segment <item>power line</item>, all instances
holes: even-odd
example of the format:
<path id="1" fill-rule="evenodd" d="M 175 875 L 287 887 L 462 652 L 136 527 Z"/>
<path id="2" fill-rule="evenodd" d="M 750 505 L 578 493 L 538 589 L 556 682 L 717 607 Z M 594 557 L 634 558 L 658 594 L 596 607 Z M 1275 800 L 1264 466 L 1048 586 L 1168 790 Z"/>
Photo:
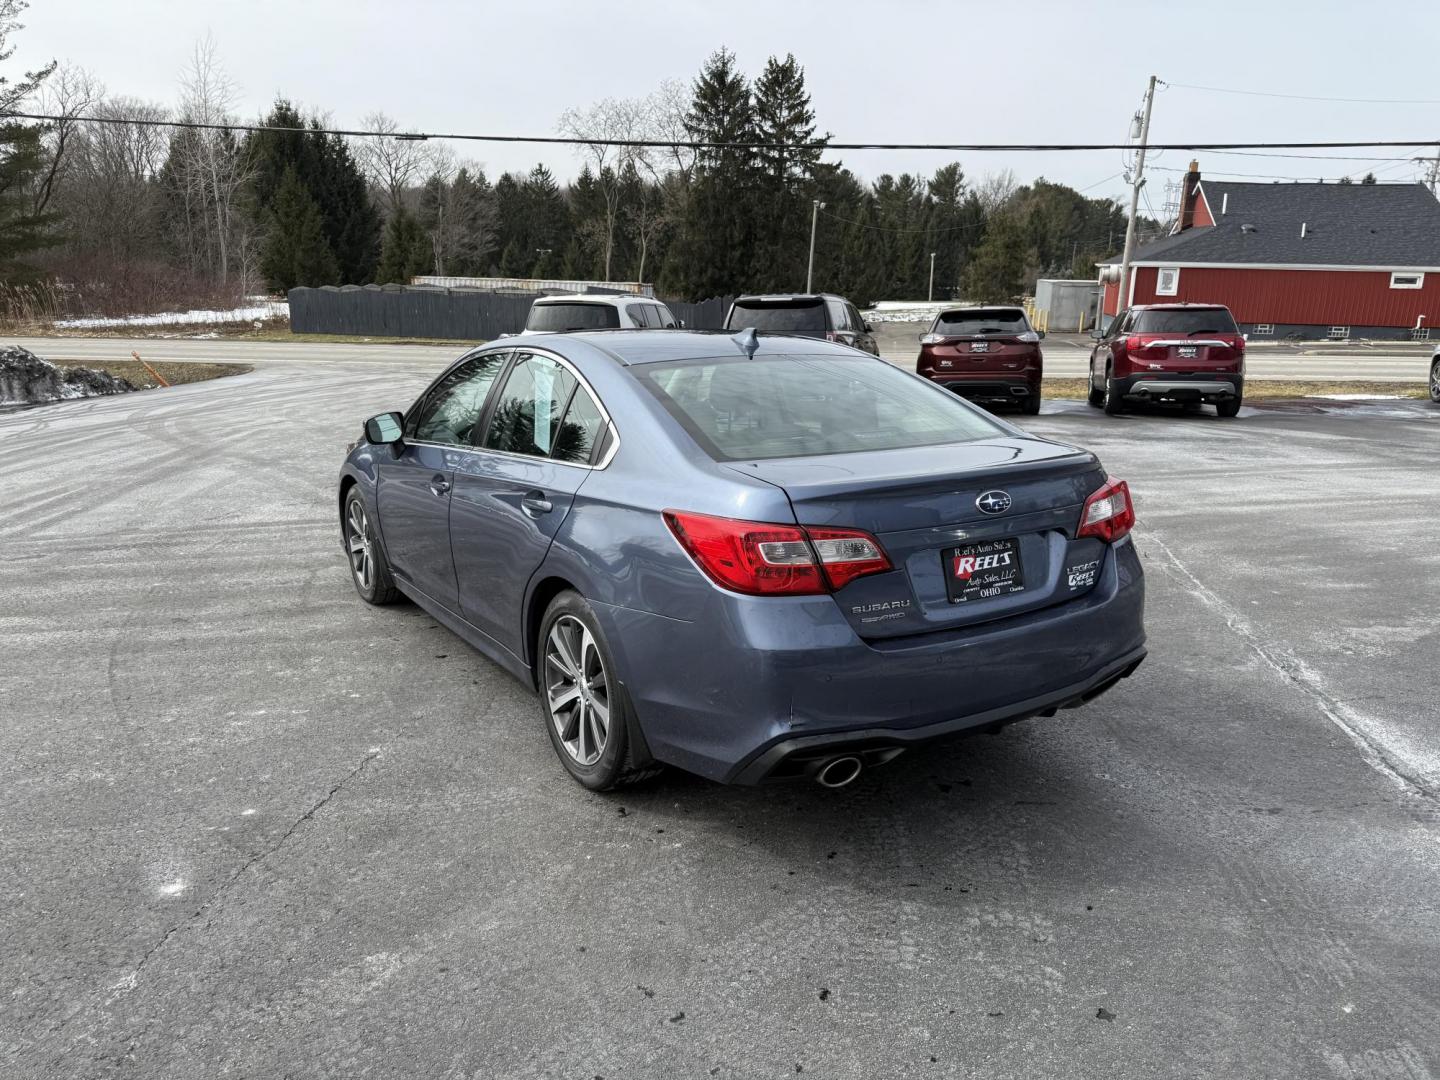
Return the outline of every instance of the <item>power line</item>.
<path id="1" fill-rule="evenodd" d="M 790 144 L 743 141 L 621 139 L 548 136 L 426 132 L 388 132 L 376 130 L 248 124 L 201 123 L 196 121 L 107 116 L 68 115 L 24 112 L 3 112 L 0 117 L 38 121 L 160 127 L 190 130 L 336 135 L 357 138 L 390 138 L 409 141 L 443 140 L 506 143 L 591 146 L 600 145 L 631 148 L 847 150 L 880 150 L 970 152 L 1076 152 L 1118 150 L 1162 150 L 1215 151 L 1364 148 L 1384 147 L 1402 149 L 1427 148 L 1436 144 L 1437 139 L 1282 142 L 1179 142 L 1144 144 L 1110 143 L 1034 143 L 1030 144 L 964 143 L 803 142 Z"/>
<path id="2" fill-rule="evenodd" d="M 1440 105 L 1440 99 L 1387 99 L 1320 96 L 1205 86 L 1168 82 L 1171 87 L 1210 92 L 1238 95 L 1338 103 L 1425 105 Z"/>

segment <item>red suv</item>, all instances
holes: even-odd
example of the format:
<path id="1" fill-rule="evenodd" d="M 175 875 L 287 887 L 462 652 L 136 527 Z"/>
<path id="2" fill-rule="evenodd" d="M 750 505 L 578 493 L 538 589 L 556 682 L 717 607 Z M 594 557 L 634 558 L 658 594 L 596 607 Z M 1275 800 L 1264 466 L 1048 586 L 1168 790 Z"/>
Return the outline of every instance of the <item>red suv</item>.
<path id="1" fill-rule="evenodd" d="M 1091 351 L 1088 402 L 1112 415 L 1123 412 L 1126 402 L 1212 403 L 1221 417 L 1236 417 L 1243 399 L 1245 341 L 1228 308 L 1222 305 L 1178 303 L 1134 307 L 1117 315 Z"/>
<path id="2" fill-rule="evenodd" d="M 920 337 L 921 348 L 916 367 L 917 373 L 975 401 L 1005 401 L 1019 404 L 1024 414 L 1035 415 L 1040 412 L 1043 356 L 1038 342 L 1044 335 L 1032 329 L 1023 310 L 1017 307 L 977 307 L 948 309 L 937 316 L 929 332 Z"/>

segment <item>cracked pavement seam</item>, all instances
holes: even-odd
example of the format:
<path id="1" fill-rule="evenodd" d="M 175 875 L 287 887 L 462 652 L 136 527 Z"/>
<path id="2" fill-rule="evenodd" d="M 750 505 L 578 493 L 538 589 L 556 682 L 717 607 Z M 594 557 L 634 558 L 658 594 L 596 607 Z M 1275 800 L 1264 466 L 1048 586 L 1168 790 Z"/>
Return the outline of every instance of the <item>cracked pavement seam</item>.
<path id="1" fill-rule="evenodd" d="M 1302 666 L 1269 649 L 1259 641 L 1254 630 L 1244 616 L 1201 582 L 1184 564 L 1158 534 L 1151 532 L 1144 537 L 1148 545 L 1153 545 L 1164 557 L 1163 569 L 1180 583 L 1183 588 L 1220 616 L 1226 623 L 1264 663 L 1311 700 L 1325 717 L 1345 734 L 1359 751 L 1364 761 L 1407 794 L 1433 800 L 1440 795 L 1428 785 L 1423 773 L 1410 767 L 1381 739 L 1364 730 L 1345 715 L 1354 712 L 1324 690 Z"/>
<path id="2" fill-rule="evenodd" d="M 249 870 L 280 850 L 299 829 L 334 798 L 343 788 L 363 773 L 370 763 L 380 755 L 380 748 L 372 748 L 353 769 L 290 825 L 277 841 L 255 854 L 242 865 L 202 904 L 187 918 L 171 927 L 154 946 L 150 948 L 128 974 L 109 987 L 110 995 L 104 1003 L 108 1005 L 137 987 L 141 973 L 154 956 L 179 932 L 209 912 Z"/>

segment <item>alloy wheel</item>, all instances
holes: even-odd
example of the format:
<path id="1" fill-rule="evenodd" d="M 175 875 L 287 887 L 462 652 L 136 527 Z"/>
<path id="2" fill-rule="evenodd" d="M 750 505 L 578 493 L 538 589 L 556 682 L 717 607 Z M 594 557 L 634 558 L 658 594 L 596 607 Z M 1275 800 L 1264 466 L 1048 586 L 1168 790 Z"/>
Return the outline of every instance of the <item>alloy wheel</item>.
<path id="1" fill-rule="evenodd" d="M 1440 359 L 1436 359 L 1432 364 L 1430 375 L 1430 381 L 1429 392 L 1432 401 L 1440 403 Z"/>
<path id="2" fill-rule="evenodd" d="M 347 546 L 353 574 L 362 592 L 368 593 L 373 587 L 375 576 L 375 560 L 372 541 L 368 527 L 368 519 L 363 505 L 359 499 L 352 499 L 347 510 Z"/>
<path id="3" fill-rule="evenodd" d="M 611 712 L 607 675 L 596 640 L 587 626 L 572 615 L 561 615 L 552 625 L 546 640 L 544 663 L 546 693 L 550 716 L 562 745 L 573 760 L 584 767 L 594 765 L 603 755 L 608 741 Z"/>

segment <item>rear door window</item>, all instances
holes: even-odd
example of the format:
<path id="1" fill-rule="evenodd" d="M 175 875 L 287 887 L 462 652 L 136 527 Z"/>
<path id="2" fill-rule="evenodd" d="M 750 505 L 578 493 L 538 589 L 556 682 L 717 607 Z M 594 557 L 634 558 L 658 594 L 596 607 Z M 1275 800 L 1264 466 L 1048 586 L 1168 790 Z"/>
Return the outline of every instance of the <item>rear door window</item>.
<path id="1" fill-rule="evenodd" d="M 752 327 L 760 331 L 783 332 L 824 332 L 827 328 L 823 301 L 819 297 L 800 300 L 740 300 L 735 302 L 728 324 L 731 329 L 743 329 Z"/>
<path id="2" fill-rule="evenodd" d="M 659 325 L 663 328 L 676 328 L 678 324 L 676 318 L 667 306 L 663 304 L 657 303 L 654 306 L 656 314 L 660 321 Z"/>
<path id="3" fill-rule="evenodd" d="M 627 311 L 631 321 L 637 327 L 654 327 L 658 325 L 653 313 L 653 306 L 648 304 L 631 304 L 627 306 Z"/>
<path id="4" fill-rule="evenodd" d="M 867 357 L 771 356 L 760 358 L 724 358 L 640 365 L 631 369 L 705 451 L 717 460 L 753 460 L 883 450 L 961 442 L 994 435 L 1005 430 L 953 395 L 887 364 L 877 364 Z"/>
<path id="5" fill-rule="evenodd" d="M 933 331 L 937 334 L 952 336 L 974 336 L 1020 334 L 1031 329 L 1022 309 L 999 308 L 992 309 L 962 310 L 943 312 L 938 316 Z"/>
<path id="6" fill-rule="evenodd" d="M 520 353 L 499 393 L 485 435 L 484 446 L 488 449 L 548 458 L 556 448 L 559 428 L 577 381 L 570 371 L 544 355 Z"/>
<path id="7" fill-rule="evenodd" d="M 589 464 L 593 462 L 595 453 L 604 428 L 604 420 L 598 405 L 583 387 L 577 387 L 558 429 L 551 456 L 556 460 L 579 464 Z"/>
<path id="8" fill-rule="evenodd" d="M 1131 331 L 1141 334 L 1173 334 L 1188 336 L 1206 333 L 1238 334 L 1238 328 L 1229 310 L 1223 307 L 1209 308 L 1163 309 L 1150 309 L 1136 312 Z"/>
<path id="9" fill-rule="evenodd" d="M 576 330 L 605 329 L 618 328 L 620 324 L 618 309 L 614 305 L 576 302 L 566 303 L 533 304 L 527 320 L 526 330 L 534 331 L 557 332 Z"/>

